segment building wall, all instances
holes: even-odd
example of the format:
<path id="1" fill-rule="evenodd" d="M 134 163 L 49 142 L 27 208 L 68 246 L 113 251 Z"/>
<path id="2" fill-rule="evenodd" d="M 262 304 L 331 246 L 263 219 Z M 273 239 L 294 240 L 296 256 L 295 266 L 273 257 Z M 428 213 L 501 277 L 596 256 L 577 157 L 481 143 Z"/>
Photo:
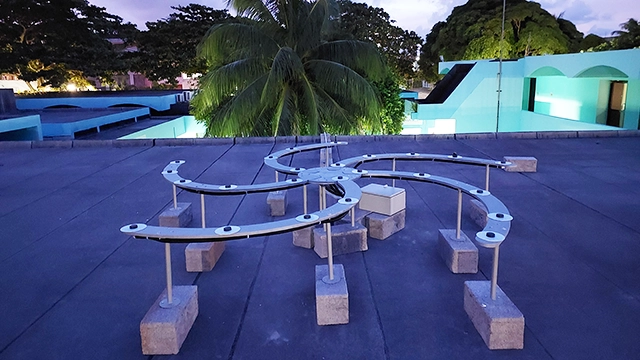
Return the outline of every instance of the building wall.
<path id="1" fill-rule="evenodd" d="M 589 123 L 597 123 L 598 116 L 604 111 L 606 124 L 606 109 L 609 91 L 603 89 L 607 87 L 608 81 L 604 81 L 596 78 L 568 78 L 560 76 L 537 77 L 536 86 L 535 103 L 534 112 L 536 113 Z"/>
<path id="2" fill-rule="evenodd" d="M 610 86 L 612 81 L 627 81 L 626 105 L 623 114 L 623 127 L 627 129 L 638 129 L 640 120 L 640 49 L 620 51 L 528 57 L 514 61 L 503 61 L 502 90 L 500 108 L 499 131 L 536 131 L 531 127 L 537 124 L 550 131 L 553 124 L 557 124 L 557 130 L 568 129 L 579 130 L 581 126 L 586 130 L 599 129 L 607 122 Z M 411 132 L 421 125 L 421 133 L 438 133 L 437 122 L 448 122 L 439 130 L 454 129 L 457 133 L 478 132 L 495 132 L 497 113 L 497 83 L 498 61 L 480 60 L 443 104 L 419 104 L 417 112 L 411 114 Z M 529 83 L 531 77 L 536 78 L 534 113 L 528 111 Z M 446 72 L 458 63 L 470 62 L 440 62 L 441 72 Z"/>

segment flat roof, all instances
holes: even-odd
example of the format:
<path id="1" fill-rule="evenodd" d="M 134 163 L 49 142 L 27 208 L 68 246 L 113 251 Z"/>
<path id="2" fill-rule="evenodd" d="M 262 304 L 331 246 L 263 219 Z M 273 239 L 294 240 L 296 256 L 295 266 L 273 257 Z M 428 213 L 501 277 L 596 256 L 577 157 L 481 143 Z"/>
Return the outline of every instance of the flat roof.
<path id="1" fill-rule="evenodd" d="M 185 90 L 179 89 L 173 90 L 142 90 L 120 91 L 85 91 L 63 92 L 47 92 L 32 94 L 16 94 L 16 99 L 27 98 L 54 98 L 77 97 L 133 97 L 131 96 L 140 97 L 155 97 L 182 93 L 186 91 L 193 91 L 186 89 Z"/>
<path id="2" fill-rule="evenodd" d="M 185 272 L 184 245 L 172 245 L 174 285 L 198 285 L 199 314 L 176 359 L 222 358 L 253 359 L 348 359 L 496 359 L 500 358 L 553 359 L 630 359 L 640 353 L 640 221 L 640 138 L 637 131 L 600 133 L 550 133 L 528 138 L 489 135 L 338 137 L 351 142 L 334 150 L 334 161 L 366 153 L 405 152 L 452 154 L 502 160 L 503 156 L 534 156 L 539 160 L 537 173 L 491 172 L 491 192 L 508 207 L 514 218 L 509 235 L 501 247 L 498 284 L 525 316 L 524 350 L 489 351 L 463 308 L 463 282 L 490 279 L 492 251 L 481 248 L 478 274 L 451 274 L 437 252 L 438 229 L 455 228 L 457 192 L 434 185 L 397 181 L 407 194 L 406 228 L 384 241 L 368 239 L 369 251 L 337 256 L 334 262 L 344 265 L 349 293 L 350 321 L 347 325 L 323 326 L 316 325 L 314 267 L 327 263 L 311 250 L 293 246 L 291 233 L 229 242 L 214 270 L 203 274 Z M 158 215 L 172 203 L 171 186 L 160 173 L 171 160 L 186 160 L 179 170 L 183 177 L 211 183 L 242 184 L 273 182 L 275 172 L 262 164 L 264 155 L 296 144 L 296 137 L 272 139 L 220 139 L 186 140 L 95 141 L 0 143 L 0 286 L 3 298 L 0 313 L 0 358 L 13 359 L 141 359 L 139 323 L 165 287 L 164 246 L 157 242 L 133 239 L 119 232 L 121 226 L 134 222 L 158 225 Z M 246 224 L 282 219 L 270 217 L 265 194 L 207 198 L 207 225 Z M 426 172 L 484 186 L 484 168 L 428 162 L 397 162 L 398 170 Z M 302 214 L 302 189 L 289 190 L 287 216 Z M 294 154 L 290 164 L 308 168 L 318 166 L 318 153 Z M 200 227 L 199 195 L 179 192 L 178 200 L 193 203 L 193 227 Z M 466 197 L 461 229 L 471 237 L 480 228 L 469 218 Z M 309 187 L 310 210 L 318 207 L 317 187 Z M 390 161 L 365 164 L 364 169 L 391 169 Z M 299 142 L 318 141 L 307 136 Z M 362 178 L 361 185 L 373 182 Z"/>

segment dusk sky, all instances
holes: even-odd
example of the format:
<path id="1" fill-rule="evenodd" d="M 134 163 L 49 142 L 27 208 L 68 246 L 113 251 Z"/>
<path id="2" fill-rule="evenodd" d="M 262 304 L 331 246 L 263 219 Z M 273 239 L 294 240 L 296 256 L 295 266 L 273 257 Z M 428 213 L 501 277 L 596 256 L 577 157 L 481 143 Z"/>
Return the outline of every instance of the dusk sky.
<path id="1" fill-rule="evenodd" d="M 564 13 L 563 18 L 570 20 L 585 34 L 594 33 L 601 36 L 610 36 L 612 31 L 620 29 L 620 24 L 626 22 L 629 18 L 640 19 L 640 1 L 636 0 L 539 0 L 542 7 L 553 15 Z M 420 36 L 424 37 L 436 22 L 445 20 L 455 6 L 463 5 L 467 0 L 362 0 L 353 2 L 364 2 L 372 6 L 385 8 L 397 25 L 407 30 L 416 31 Z M 167 17 L 172 11 L 171 6 L 196 3 L 219 9 L 224 9 L 226 1 L 222 0 L 106 0 L 88 0 L 92 4 L 106 8 L 109 13 L 117 15 L 123 18 L 125 22 L 131 22 L 138 25 L 139 30 L 147 29 L 143 23 Z"/>

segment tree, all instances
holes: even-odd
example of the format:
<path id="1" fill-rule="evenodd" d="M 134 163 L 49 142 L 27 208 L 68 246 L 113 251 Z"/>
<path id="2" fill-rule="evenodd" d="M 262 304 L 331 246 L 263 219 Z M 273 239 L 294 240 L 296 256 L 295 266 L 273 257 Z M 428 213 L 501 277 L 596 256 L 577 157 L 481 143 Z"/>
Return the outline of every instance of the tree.
<path id="1" fill-rule="evenodd" d="M 428 35 L 426 36 L 424 45 L 421 47 L 419 61 L 418 59 L 419 70 L 419 74 L 421 78 L 429 82 L 434 83 L 441 79 L 438 70 L 438 64 L 440 60 L 440 55 L 436 46 L 436 42 L 440 32 L 446 25 L 447 23 L 442 21 L 435 24 Z"/>
<path id="2" fill-rule="evenodd" d="M 388 14 L 381 8 L 372 7 L 362 3 L 355 3 L 348 0 L 337 1 L 340 7 L 340 31 L 342 35 L 354 39 L 373 43 L 384 57 L 387 63 L 392 71 L 387 73 L 382 81 L 371 82 L 380 94 L 382 103 L 382 132 L 386 134 L 398 134 L 402 129 L 402 124 L 404 120 L 404 101 L 399 97 L 400 89 L 416 76 L 415 66 L 419 48 L 423 41 L 414 31 L 407 31 L 395 25 Z"/>
<path id="3" fill-rule="evenodd" d="M 195 4 L 171 7 L 177 12 L 170 14 L 168 18 L 146 23 L 148 30 L 140 33 L 136 40 L 138 47 L 138 52 L 132 54 L 133 60 L 133 68 L 151 80 L 156 81 L 165 80 L 174 85 L 178 77 L 183 73 L 190 75 L 200 73 L 204 73 L 207 69 L 204 59 L 197 57 L 196 48 L 208 30 L 216 24 L 227 21 L 231 18 L 227 10 L 216 10 L 206 6 Z"/>
<path id="4" fill-rule="evenodd" d="M 580 48 L 581 51 L 596 51 L 594 50 L 604 44 L 608 44 L 608 42 L 603 38 L 597 35 L 593 34 L 588 34 L 583 40 L 581 43 Z"/>
<path id="5" fill-rule="evenodd" d="M 106 13 L 105 9 L 91 5 L 85 0 L 68 0 L 48 1 L 26 0 L 3 0 L 0 4 L 0 71 L 15 74 L 21 79 L 27 81 L 38 81 L 39 86 L 51 85 L 56 88 L 73 77 L 109 77 L 112 72 L 124 69 L 126 65 L 121 60 L 107 39 L 114 37 L 129 37 L 136 29 L 132 24 L 122 24 L 122 19 L 117 16 Z"/>
<path id="6" fill-rule="evenodd" d="M 229 0 L 228 4 L 238 12 L 238 22 L 215 25 L 205 36 L 199 52 L 207 61 L 210 71 L 201 78 L 199 91 L 192 101 L 192 110 L 197 119 L 206 121 L 209 136 L 262 136 L 314 134 L 324 131 L 343 134 L 376 132 L 380 130 L 380 102 L 374 88 L 366 79 L 379 80 L 386 70 L 382 57 L 370 43 L 353 40 L 328 40 L 337 15 L 337 5 L 334 0 L 316 0 L 312 2 L 304 0 Z"/>
<path id="7" fill-rule="evenodd" d="M 617 36 L 614 47 L 616 49 L 629 49 L 633 48 L 640 47 L 640 24 L 636 19 L 630 18 L 627 22 L 620 24 L 621 30 L 614 31 L 613 34 Z"/>
<path id="8" fill-rule="evenodd" d="M 506 7 L 504 40 L 501 42 L 502 30 L 502 0 L 469 0 L 466 4 L 454 8 L 444 24 L 427 36 L 427 49 L 422 52 L 433 60 L 422 63 L 428 68 L 421 68 L 422 73 L 433 74 L 437 65 L 434 61 L 436 53 L 447 61 L 452 60 L 498 58 L 501 52 L 504 58 L 515 58 L 536 55 L 564 53 L 577 51 L 583 36 L 570 21 L 560 18 L 556 18 L 543 9 L 538 3 L 524 0 L 510 0 Z"/>
<path id="9" fill-rule="evenodd" d="M 390 20 L 390 16 L 381 8 L 372 7 L 362 3 L 355 3 L 348 0 L 338 0 L 340 8 L 340 30 L 356 39 L 373 42 L 384 56 L 395 73 L 406 79 L 415 77 L 414 65 L 417 59 L 418 52 L 423 40 L 413 31 L 407 31 L 393 24 L 395 20 Z"/>

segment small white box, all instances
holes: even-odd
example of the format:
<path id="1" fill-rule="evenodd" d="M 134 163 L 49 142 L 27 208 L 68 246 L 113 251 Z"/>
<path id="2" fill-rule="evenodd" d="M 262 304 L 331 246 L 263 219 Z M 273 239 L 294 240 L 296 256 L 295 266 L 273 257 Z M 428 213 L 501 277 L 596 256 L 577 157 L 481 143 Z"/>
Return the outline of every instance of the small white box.
<path id="1" fill-rule="evenodd" d="M 359 204 L 359 208 L 363 210 L 370 211 L 389 216 L 394 214 L 406 208 L 406 193 L 404 189 L 385 185 L 375 184 L 370 184 L 362 188 L 362 195 Z"/>

